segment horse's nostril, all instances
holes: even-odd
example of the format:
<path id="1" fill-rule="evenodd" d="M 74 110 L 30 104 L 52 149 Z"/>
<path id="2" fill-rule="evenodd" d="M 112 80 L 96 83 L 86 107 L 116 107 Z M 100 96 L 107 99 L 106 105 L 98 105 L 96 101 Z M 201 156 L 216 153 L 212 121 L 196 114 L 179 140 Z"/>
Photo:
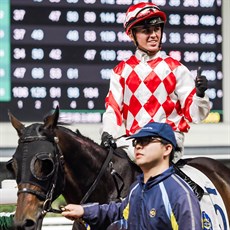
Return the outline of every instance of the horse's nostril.
<path id="1" fill-rule="evenodd" d="M 30 219 L 26 219 L 25 223 L 24 227 L 25 225 L 25 230 L 30 230 L 34 229 L 35 225 L 35 222 L 34 221 Z"/>

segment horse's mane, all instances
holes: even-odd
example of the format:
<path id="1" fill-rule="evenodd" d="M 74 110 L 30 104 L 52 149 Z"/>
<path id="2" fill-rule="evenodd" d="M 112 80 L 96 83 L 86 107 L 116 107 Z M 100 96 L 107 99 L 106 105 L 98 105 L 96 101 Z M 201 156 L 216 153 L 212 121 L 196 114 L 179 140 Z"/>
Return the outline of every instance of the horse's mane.
<path id="1" fill-rule="evenodd" d="M 80 129 L 77 129 L 74 131 L 68 128 L 61 125 L 59 125 L 57 126 L 58 130 L 62 131 L 73 137 L 74 139 L 79 138 L 80 138 L 87 142 L 91 142 L 97 145 L 99 145 L 99 144 L 95 142 L 95 141 L 90 138 L 83 135 L 79 130 Z"/>

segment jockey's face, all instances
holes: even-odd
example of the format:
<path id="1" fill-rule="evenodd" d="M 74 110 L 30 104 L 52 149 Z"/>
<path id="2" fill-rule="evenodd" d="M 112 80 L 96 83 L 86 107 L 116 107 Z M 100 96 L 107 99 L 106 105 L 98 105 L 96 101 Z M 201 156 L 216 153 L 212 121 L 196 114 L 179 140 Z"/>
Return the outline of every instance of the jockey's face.
<path id="1" fill-rule="evenodd" d="M 155 54 L 159 51 L 160 47 L 162 33 L 162 29 L 160 25 L 149 25 L 147 26 L 140 26 L 135 28 L 134 30 L 136 41 L 138 45 L 138 47 L 142 50 L 147 50 L 150 55 L 154 55 Z"/>

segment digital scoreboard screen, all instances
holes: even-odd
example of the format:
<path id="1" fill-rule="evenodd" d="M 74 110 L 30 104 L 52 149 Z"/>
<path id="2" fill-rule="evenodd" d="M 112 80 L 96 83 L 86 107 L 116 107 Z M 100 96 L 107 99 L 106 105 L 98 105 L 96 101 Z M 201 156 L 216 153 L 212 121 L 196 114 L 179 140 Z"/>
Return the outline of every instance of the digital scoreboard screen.
<path id="1" fill-rule="evenodd" d="M 112 69 L 121 61 L 127 58 L 135 52 L 135 47 L 123 30 L 123 24 L 125 13 L 129 6 L 141 1 L 121 0 L 12 0 L 1 0 L 0 7 L 0 122 L 9 121 L 7 111 L 9 110 L 22 121 L 39 121 L 50 111 L 60 105 L 62 121 L 76 123 L 100 123 L 105 108 L 104 101 L 109 88 L 109 81 Z M 211 102 L 211 112 L 206 122 L 217 123 L 223 121 L 223 110 L 222 101 L 223 97 L 222 84 L 223 75 L 222 70 L 222 19 L 221 10 L 222 4 L 221 0 L 152 0 L 168 15 L 163 37 L 163 51 L 183 63 L 191 70 L 195 77 L 198 66 L 202 67 L 203 73 L 209 81 L 209 88 L 207 92 Z"/>

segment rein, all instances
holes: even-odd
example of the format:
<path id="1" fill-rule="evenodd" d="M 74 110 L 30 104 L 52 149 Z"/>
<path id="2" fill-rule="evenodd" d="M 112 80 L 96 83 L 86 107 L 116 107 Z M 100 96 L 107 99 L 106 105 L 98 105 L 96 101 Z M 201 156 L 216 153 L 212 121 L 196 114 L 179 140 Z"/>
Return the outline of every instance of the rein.
<path id="1" fill-rule="evenodd" d="M 110 174 L 112 175 L 118 194 L 117 197 L 119 199 L 121 199 L 121 196 L 120 196 L 122 189 L 123 191 L 124 183 L 122 177 L 117 173 L 113 167 L 113 162 L 111 161 L 113 153 L 116 153 L 114 149 L 111 147 L 110 146 L 109 152 L 106 159 L 103 164 L 97 177 L 89 189 L 80 202 L 80 204 L 84 204 L 95 189 L 99 182 L 107 167 L 109 166 L 110 170 Z M 120 189 L 117 181 L 117 178 L 122 182 L 122 187 L 121 185 Z"/>
<path id="2" fill-rule="evenodd" d="M 111 163 L 112 155 L 114 150 L 111 146 L 110 149 L 106 159 L 103 164 L 98 175 L 97 176 L 96 180 L 93 183 L 89 189 L 80 202 L 80 204 L 82 204 L 86 202 L 86 201 L 92 193 L 98 184 L 100 179 L 104 173 L 104 172 L 109 164 L 110 161 Z"/>
<path id="3" fill-rule="evenodd" d="M 118 200 L 122 200 L 121 193 L 124 187 L 124 183 L 123 179 L 120 175 L 120 174 L 116 172 L 116 171 L 113 167 L 113 162 L 111 161 L 113 153 L 119 157 L 123 157 L 123 155 L 115 150 L 114 148 L 110 146 L 109 152 L 105 161 L 102 166 L 98 175 L 96 179 L 91 186 L 80 202 L 80 204 L 84 204 L 95 189 L 99 182 L 107 167 L 108 166 L 109 166 L 110 172 L 113 178 L 117 192 L 117 198 Z M 118 180 L 122 182 L 122 184 L 119 189 Z M 126 156 L 129 161 L 130 159 L 130 158 Z M 122 137 L 125 135 L 121 136 Z M 123 147 L 125 147 L 124 145 Z"/>

